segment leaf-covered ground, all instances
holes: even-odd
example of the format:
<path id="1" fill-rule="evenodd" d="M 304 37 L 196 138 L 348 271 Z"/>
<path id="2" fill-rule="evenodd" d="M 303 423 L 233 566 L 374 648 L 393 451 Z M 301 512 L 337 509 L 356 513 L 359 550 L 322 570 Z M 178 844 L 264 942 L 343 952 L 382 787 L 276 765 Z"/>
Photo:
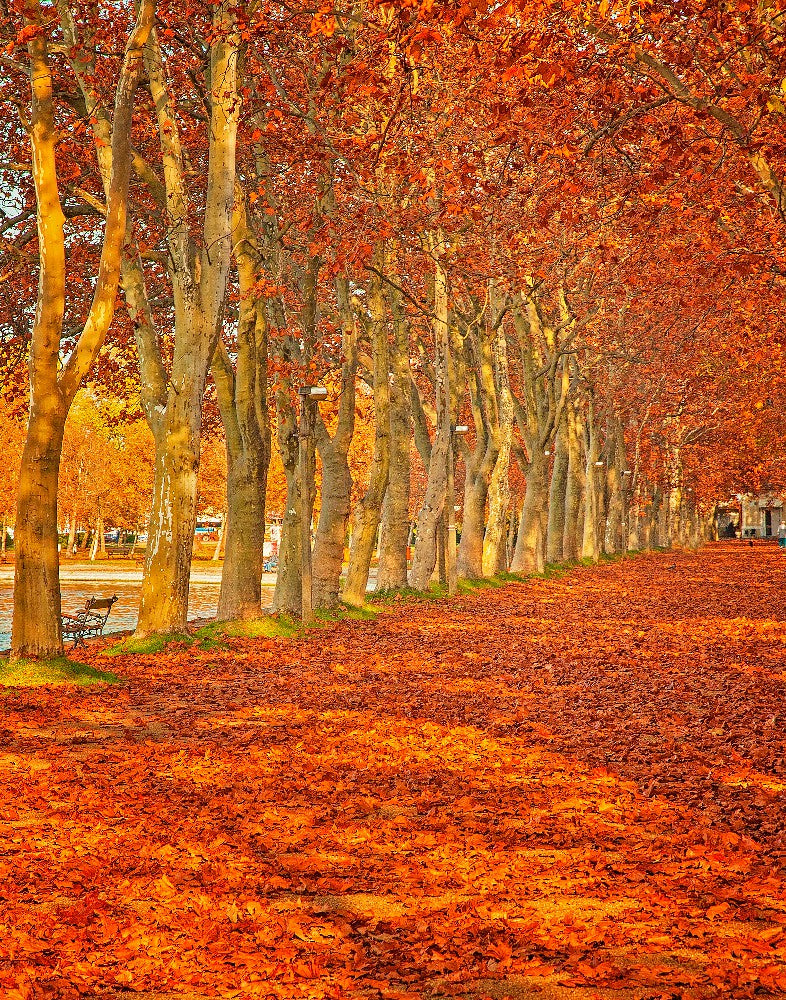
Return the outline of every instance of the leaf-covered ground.
<path id="1" fill-rule="evenodd" d="M 786 557 L 773 546 L 726 543 L 693 554 L 659 553 L 433 604 L 403 602 L 370 622 L 341 622 L 301 640 L 231 639 L 224 648 L 171 647 L 167 655 L 115 657 L 110 665 L 128 684 L 117 686 L 6 690 L 0 696 L 0 994 L 5 998 L 143 997 L 189 1000 L 206 997 L 353 997 L 734 998 L 786 996 L 784 686 L 786 679 Z M 86 658 L 101 668 L 108 663 L 95 647 Z"/>

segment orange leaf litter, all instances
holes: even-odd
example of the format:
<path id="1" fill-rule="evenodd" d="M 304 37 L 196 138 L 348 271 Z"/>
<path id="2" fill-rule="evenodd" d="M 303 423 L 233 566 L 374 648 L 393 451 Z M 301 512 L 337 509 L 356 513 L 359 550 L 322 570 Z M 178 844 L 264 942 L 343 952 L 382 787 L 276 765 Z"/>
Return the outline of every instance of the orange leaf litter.
<path id="1" fill-rule="evenodd" d="M 786 996 L 786 887 L 784 881 L 784 721 L 786 556 L 772 546 L 725 543 L 692 553 L 658 553 L 436 603 L 401 602 L 371 622 L 341 622 L 300 641 L 233 639 L 217 651 L 179 645 L 164 654 L 103 660 L 95 645 L 85 658 L 128 679 L 123 687 L 22 689 L 0 695 L 0 996 L 14 1000 L 135 996 L 184 1000 L 272 997 L 679 998 Z"/>

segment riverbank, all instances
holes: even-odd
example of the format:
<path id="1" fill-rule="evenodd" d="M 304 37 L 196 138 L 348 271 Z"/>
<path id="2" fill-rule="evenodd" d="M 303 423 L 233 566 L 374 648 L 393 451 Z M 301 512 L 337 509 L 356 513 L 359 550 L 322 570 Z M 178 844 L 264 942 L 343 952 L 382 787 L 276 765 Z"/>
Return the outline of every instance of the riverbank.
<path id="1" fill-rule="evenodd" d="M 133 630 L 136 626 L 142 579 L 142 567 L 120 566 L 117 561 L 99 563 L 62 563 L 60 569 L 61 606 L 64 612 L 74 614 L 83 607 L 88 597 L 118 597 L 107 624 L 106 635 Z M 190 577 L 189 618 L 201 620 L 214 618 L 217 611 L 222 569 L 220 565 L 193 563 Z M 10 647 L 13 609 L 13 566 L 2 566 L 0 570 L 0 656 Z M 271 605 L 277 574 L 267 573 L 262 576 L 263 605 Z"/>

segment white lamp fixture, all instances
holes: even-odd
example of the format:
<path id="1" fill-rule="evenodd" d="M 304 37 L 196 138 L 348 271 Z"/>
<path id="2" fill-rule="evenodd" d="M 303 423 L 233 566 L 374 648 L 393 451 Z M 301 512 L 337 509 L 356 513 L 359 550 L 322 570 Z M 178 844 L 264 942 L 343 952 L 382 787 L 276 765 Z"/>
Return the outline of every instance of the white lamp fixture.
<path id="1" fill-rule="evenodd" d="M 322 386 L 308 385 L 299 387 L 298 392 L 301 397 L 319 400 L 323 400 L 327 398 L 328 392 L 326 388 Z"/>

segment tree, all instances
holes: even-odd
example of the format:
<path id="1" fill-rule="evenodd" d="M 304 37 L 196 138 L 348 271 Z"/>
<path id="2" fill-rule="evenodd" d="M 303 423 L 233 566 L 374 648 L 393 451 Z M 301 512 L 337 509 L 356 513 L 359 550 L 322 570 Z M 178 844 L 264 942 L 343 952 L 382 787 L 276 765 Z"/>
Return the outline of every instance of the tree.
<path id="1" fill-rule="evenodd" d="M 154 10 L 152 0 L 139 4 L 137 19 L 126 46 L 122 67 L 117 81 L 111 141 L 112 168 L 107 187 L 106 221 L 94 294 L 88 317 L 70 354 L 60 369 L 66 287 L 64 217 L 59 195 L 56 155 L 56 113 L 49 53 L 50 23 L 37 0 L 31 0 L 25 11 L 20 37 L 26 44 L 30 63 L 32 104 L 29 130 L 39 239 L 39 289 L 30 347 L 30 406 L 26 441 L 21 460 L 15 534 L 15 574 L 12 655 L 16 658 L 62 655 L 57 537 L 57 481 L 65 421 L 74 396 L 98 354 L 113 317 L 126 225 L 126 200 L 132 159 L 131 135 L 134 97 L 142 68 L 142 51 L 152 28 Z"/>

